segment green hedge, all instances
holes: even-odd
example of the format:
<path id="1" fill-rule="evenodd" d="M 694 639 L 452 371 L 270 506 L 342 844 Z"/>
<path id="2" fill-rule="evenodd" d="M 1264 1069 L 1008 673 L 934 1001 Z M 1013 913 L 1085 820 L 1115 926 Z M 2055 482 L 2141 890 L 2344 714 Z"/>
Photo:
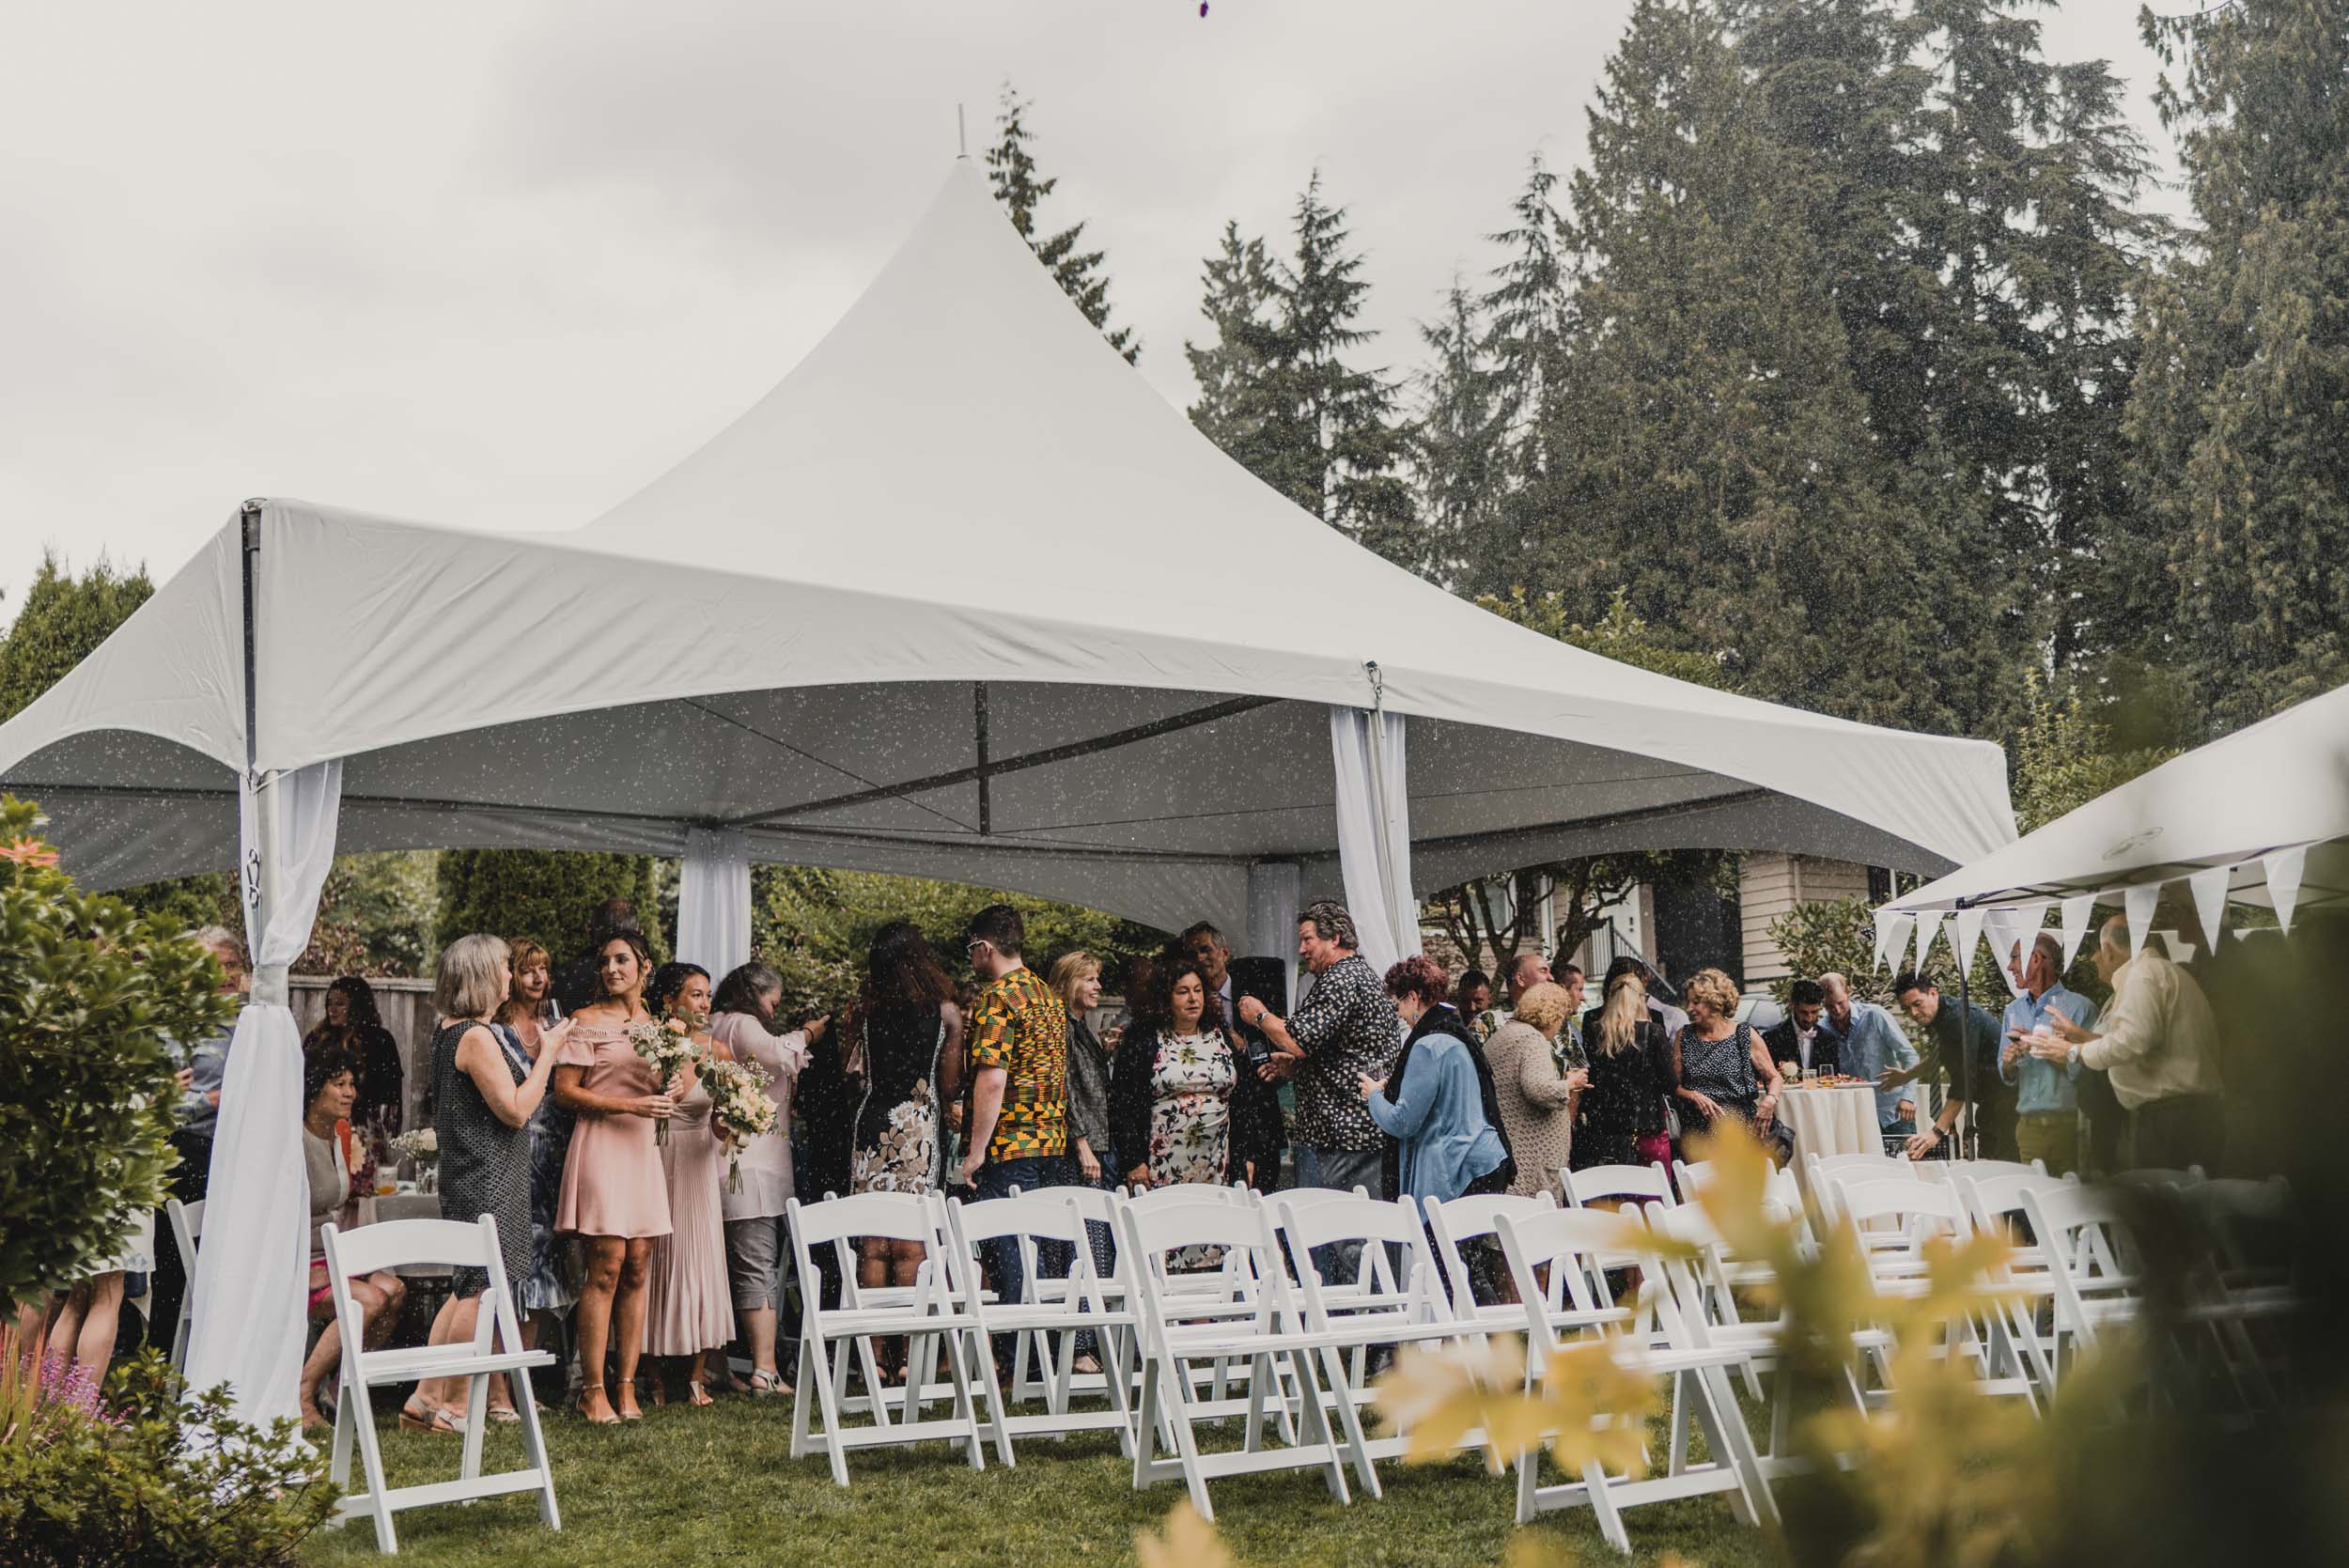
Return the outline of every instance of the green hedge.
<path id="1" fill-rule="evenodd" d="M 670 934 L 661 929 L 658 870 L 653 857 L 600 853 L 497 850 L 449 850 L 440 855 L 437 872 L 439 908 L 437 950 L 469 933 L 487 932 L 510 939 L 528 938 L 547 947 L 558 963 L 576 955 L 584 942 L 586 921 L 605 900 L 618 895 L 633 901 L 659 959 L 668 956 Z"/>

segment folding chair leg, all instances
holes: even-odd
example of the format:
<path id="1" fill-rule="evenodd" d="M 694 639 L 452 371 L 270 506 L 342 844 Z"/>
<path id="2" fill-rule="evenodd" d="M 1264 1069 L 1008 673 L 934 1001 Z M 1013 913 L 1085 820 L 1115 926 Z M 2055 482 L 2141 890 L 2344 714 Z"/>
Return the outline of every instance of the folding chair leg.
<path id="1" fill-rule="evenodd" d="M 845 1449 L 842 1444 L 842 1427 L 839 1394 L 835 1384 L 845 1382 L 848 1346 L 835 1344 L 832 1353 L 835 1362 L 831 1374 L 815 1379 L 820 1404 L 823 1424 L 821 1440 L 827 1452 L 832 1475 L 836 1486 L 847 1487 L 848 1481 Z M 825 1357 L 819 1336 L 817 1353 L 819 1360 Z"/>
<path id="2" fill-rule="evenodd" d="M 543 1440 L 537 1402 L 526 1373 L 517 1370 L 508 1374 L 517 1411 L 521 1418 L 522 1441 L 529 1463 L 539 1478 L 540 1508 L 542 1521 L 549 1529 L 560 1531 L 561 1523 L 549 1458 Z"/>
<path id="3" fill-rule="evenodd" d="M 1007 1403 L 1002 1388 L 1002 1377 L 983 1332 L 973 1332 L 972 1339 L 972 1351 L 980 1370 L 981 1389 L 992 1422 L 998 1461 L 1006 1467 L 1016 1467 L 1008 1420 Z"/>
<path id="4" fill-rule="evenodd" d="M 1673 1376 L 1670 1424 L 1668 1474 L 1676 1475 L 1684 1473 L 1688 1466 L 1689 1414 L 1687 1396 L 1688 1374 L 1681 1373 Z"/>
<path id="5" fill-rule="evenodd" d="M 790 1455 L 795 1460 L 804 1456 L 810 1447 L 810 1401 L 816 1398 L 815 1380 L 826 1374 L 814 1359 L 812 1337 L 804 1334 L 801 1338 L 793 1399 L 793 1415 Z"/>
<path id="6" fill-rule="evenodd" d="M 476 1479 L 480 1473 L 488 1396 L 489 1378 L 486 1374 L 474 1374 L 467 1379 L 468 1407 L 463 1437 L 461 1476 L 467 1480 Z"/>
<path id="7" fill-rule="evenodd" d="M 944 1339 L 950 1376 L 953 1384 L 956 1414 L 964 1430 L 968 1463 L 973 1470 L 985 1470 L 985 1460 L 976 1410 L 972 1392 L 972 1374 L 963 1362 L 964 1351 L 958 1334 L 949 1331 L 938 1337 Z M 991 1360 L 988 1351 L 982 1346 L 975 1353 Z M 1007 1431 L 1003 1438 L 1008 1454 Z"/>
<path id="8" fill-rule="evenodd" d="M 1141 1376 L 1142 1382 L 1138 1415 L 1133 1424 L 1135 1438 L 1132 1452 L 1134 1490 L 1141 1492 L 1148 1486 L 1150 1467 L 1156 1463 L 1162 1419 L 1159 1361 L 1152 1356 L 1145 1358 Z"/>
<path id="9" fill-rule="evenodd" d="M 354 1432 L 359 1411 L 367 1408 L 364 1396 L 354 1399 L 347 1381 L 337 1378 L 344 1383 L 338 1391 L 330 1468 L 330 1479 L 337 1490 L 347 1492 Z"/>
<path id="10" fill-rule="evenodd" d="M 1351 1450 L 1357 1473 L 1363 1490 L 1373 1498 L 1382 1498 L 1383 1492 L 1369 1448 L 1351 1384 L 1344 1380 L 1345 1358 L 1334 1350 L 1329 1353 L 1330 1372 L 1338 1379 L 1333 1388 L 1335 1406 L 1347 1447 Z"/>
<path id="11" fill-rule="evenodd" d="M 1302 1397 L 1299 1417 L 1299 1436 L 1305 1444 L 1323 1447 L 1328 1457 L 1322 1467 L 1330 1495 L 1341 1503 L 1350 1503 L 1350 1495 L 1338 1443 L 1330 1424 L 1309 1353 L 1299 1349 L 1287 1352 Z M 1342 1389 L 1338 1397 L 1345 1398 Z"/>
<path id="12" fill-rule="evenodd" d="M 386 1557 L 397 1553 L 396 1529 L 387 1498 L 388 1490 L 373 1420 L 363 1396 L 354 1401 L 350 1395 L 346 1395 L 338 1411 L 338 1421 L 343 1408 L 352 1410 L 363 1469 L 367 1484 L 367 1502 L 373 1517 L 379 1549 Z"/>

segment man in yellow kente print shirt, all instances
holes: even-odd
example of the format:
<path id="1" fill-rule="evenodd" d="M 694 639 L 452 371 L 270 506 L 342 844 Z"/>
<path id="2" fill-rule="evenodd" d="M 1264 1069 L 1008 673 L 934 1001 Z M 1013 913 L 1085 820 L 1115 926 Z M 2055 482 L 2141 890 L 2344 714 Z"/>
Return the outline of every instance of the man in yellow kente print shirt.
<path id="1" fill-rule="evenodd" d="M 981 1199 L 1007 1196 L 1015 1186 L 1026 1193 L 1066 1183 L 1066 1007 L 1058 995 L 1023 962 L 1024 925 L 1018 909 L 999 903 L 978 911 L 966 931 L 966 946 L 974 972 L 985 982 L 972 1004 L 968 1055 L 974 1080 L 962 1176 Z M 1023 1299 L 1023 1269 L 1016 1243 L 1007 1239 L 982 1244 L 983 1261 L 1002 1300 Z M 1070 1264 L 1066 1247 L 1039 1246 L 1038 1267 L 1046 1277 L 1064 1277 Z"/>

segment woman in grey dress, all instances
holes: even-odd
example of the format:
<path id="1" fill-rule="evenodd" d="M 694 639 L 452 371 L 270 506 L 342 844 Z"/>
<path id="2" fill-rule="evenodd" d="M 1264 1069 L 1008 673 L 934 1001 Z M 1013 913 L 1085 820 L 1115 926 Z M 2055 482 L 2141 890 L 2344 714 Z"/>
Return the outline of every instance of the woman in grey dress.
<path id="1" fill-rule="evenodd" d="M 531 1118 L 545 1095 L 568 1021 L 543 1031 L 538 1059 L 531 1061 L 491 1024 L 511 990 L 510 950 L 504 939 L 485 934 L 461 938 L 440 957 L 434 1003 L 443 1021 L 431 1044 L 430 1065 L 440 1154 L 440 1193 L 443 1219 L 470 1222 L 488 1213 L 496 1219 L 503 1269 L 510 1291 L 531 1273 Z M 430 1331 L 429 1343 L 443 1343 L 473 1337 L 488 1271 L 469 1266 L 453 1274 L 450 1293 Z M 411 1418 L 450 1431 L 464 1421 L 466 1379 L 443 1378 L 421 1382 L 407 1409 Z"/>

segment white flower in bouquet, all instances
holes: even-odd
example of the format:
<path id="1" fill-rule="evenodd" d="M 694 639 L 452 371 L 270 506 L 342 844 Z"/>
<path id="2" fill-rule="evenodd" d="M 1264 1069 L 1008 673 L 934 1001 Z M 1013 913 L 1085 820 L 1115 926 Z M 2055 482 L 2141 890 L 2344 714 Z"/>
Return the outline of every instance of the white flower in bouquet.
<path id="1" fill-rule="evenodd" d="M 765 1092 L 771 1076 L 756 1064 L 735 1061 L 712 1060 L 704 1066 L 704 1078 L 712 1098 L 712 1122 L 729 1137 L 728 1192 L 739 1192 L 741 1188 L 739 1162 L 742 1146 L 754 1138 L 775 1131 L 778 1122 L 775 1106 Z"/>
<path id="2" fill-rule="evenodd" d="M 437 1129 L 429 1127 L 401 1132 L 390 1140 L 390 1146 L 397 1155 L 422 1164 L 437 1160 L 438 1151 Z"/>
<path id="3" fill-rule="evenodd" d="M 624 1032 L 635 1053 L 651 1066 L 660 1093 L 665 1094 L 677 1072 L 700 1061 L 704 1049 L 692 1041 L 688 1021 L 674 1017 L 664 1019 L 648 1019 L 629 1024 Z M 668 1141 L 669 1124 L 666 1119 L 656 1120 L 656 1142 L 664 1146 Z"/>
<path id="4" fill-rule="evenodd" d="M 1796 1082 L 1801 1079 L 1802 1070 L 1798 1061 L 1781 1061 L 1777 1064 L 1782 1079 L 1788 1082 Z"/>

